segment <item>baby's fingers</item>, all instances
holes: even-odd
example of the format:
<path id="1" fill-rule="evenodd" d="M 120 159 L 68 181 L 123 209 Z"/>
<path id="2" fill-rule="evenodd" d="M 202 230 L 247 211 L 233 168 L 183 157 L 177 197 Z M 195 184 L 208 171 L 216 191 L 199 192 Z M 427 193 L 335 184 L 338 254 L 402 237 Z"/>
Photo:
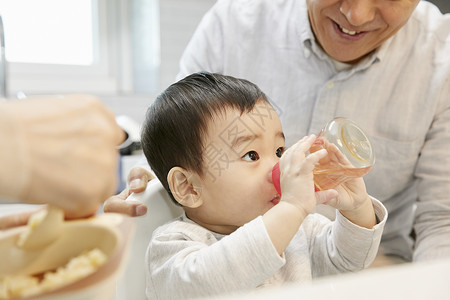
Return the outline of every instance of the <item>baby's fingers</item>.
<path id="1" fill-rule="evenodd" d="M 327 204 L 333 206 L 332 204 L 335 204 L 338 200 L 338 196 L 339 196 L 338 192 L 334 189 L 328 189 L 330 190 L 319 191 L 315 193 L 316 199 L 316 204 Z"/>
<path id="2" fill-rule="evenodd" d="M 316 136 L 314 135 L 309 135 L 311 136 L 306 136 L 304 137 L 291 147 L 287 150 L 294 153 L 299 152 L 304 154 L 309 150 L 311 146 L 314 142 L 316 138 Z"/>
<path id="3" fill-rule="evenodd" d="M 343 166 L 350 167 L 354 167 L 348 159 L 339 149 L 336 145 L 332 144 L 330 144 L 329 148 L 327 148 L 331 160 L 337 162 Z"/>
<path id="4" fill-rule="evenodd" d="M 326 149 L 321 149 L 317 151 L 308 155 L 305 160 L 306 161 L 308 166 L 310 166 L 310 171 L 312 171 L 317 163 L 323 158 L 327 156 L 328 153 Z"/>
<path id="5" fill-rule="evenodd" d="M 283 155 L 280 160 L 280 168 L 283 168 L 284 165 L 288 165 L 287 166 L 295 164 L 298 165 L 299 162 L 303 161 L 304 158 L 311 145 L 314 142 L 315 136 L 313 135 L 309 136 L 304 137 L 292 146 L 286 150 L 286 151 Z"/>

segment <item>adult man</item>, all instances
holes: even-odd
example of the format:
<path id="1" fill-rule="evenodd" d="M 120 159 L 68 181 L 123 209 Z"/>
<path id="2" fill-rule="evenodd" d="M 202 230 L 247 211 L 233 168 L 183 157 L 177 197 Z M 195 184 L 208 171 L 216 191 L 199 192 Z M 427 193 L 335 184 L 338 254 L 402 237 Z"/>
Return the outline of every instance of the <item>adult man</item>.
<path id="1" fill-rule="evenodd" d="M 435 6 L 420 0 L 377 1 L 361 0 L 331 0 L 237 1 L 221 0 L 204 17 L 182 57 L 179 78 L 196 71 L 205 70 L 245 78 L 259 85 L 277 107 L 289 145 L 306 134 L 319 132 L 322 126 L 336 116 L 343 116 L 353 120 L 362 127 L 372 141 L 377 158 L 374 169 L 365 178 L 369 194 L 381 200 L 390 212 L 380 249 L 381 253 L 401 256 L 406 259 L 420 260 L 450 256 L 450 156 L 447 151 L 450 146 L 450 52 L 450 18 L 442 15 Z"/>

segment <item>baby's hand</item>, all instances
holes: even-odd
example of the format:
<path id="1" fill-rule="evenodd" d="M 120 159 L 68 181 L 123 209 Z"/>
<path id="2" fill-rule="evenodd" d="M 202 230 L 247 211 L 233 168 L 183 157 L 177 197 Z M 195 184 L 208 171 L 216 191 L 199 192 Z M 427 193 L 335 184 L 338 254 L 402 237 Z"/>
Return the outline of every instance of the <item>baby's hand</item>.
<path id="1" fill-rule="evenodd" d="M 366 191 L 364 180 L 361 178 L 354 178 L 342 184 L 335 188 L 339 195 L 338 197 L 324 203 L 342 211 L 346 211 L 353 210 L 358 208 L 362 205 L 367 202 L 371 202 L 370 198 Z"/>
<path id="2" fill-rule="evenodd" d="M 337 209 L 346 211 L 347 210 L 352 210 L 357 208 L 367 201 L 371 201 L 366 191 L 365 183 L 361 177 L 357 178 L 351 179 L 341 184 L 334 189 L 338 190 L 339 196 L 325 203 L 336 208 Z M 328 144 L 326 148 L 328 152 L 327 158 L 332 161 L 344 167 L 353 168 L 353 166 L 350 162 L 340 151 L 334 144 Z"/>
<path id="3" fill-rule="evenodd" d="M 281 200 L 289 203 L 299 209 L 304 216 L 310 214 L 314 209 L 317 203 L 321 203 L 330 201 L 338 196 L 336 190 L 328 190 L 315 193 L 313 174 L 314 165 L 321 159 L 327 155 L 327 150 L 323 149 L 308 155 L 306 154 L 315 140 L 315 135 L 311 135 L 303 138 L 285 152 L 279 162 L 280 168 L 280 183 L 282 194 Z"/>
<path id="4" fill-rule="evenodd" d="M 322 202 L 323 203 L 331 206 L 339 210 L 347 219 L 360 226 L 368 228 L 372 228 L 376 223 L 375 213 L 373 207 L 372 202 L 367 192 L 363 178 L 359 177 L 360 178 L 354 178 L 343 183 L 336 187 L 335 189 L 338 193 L 338 197 Z M 353 167 L 344 155 L 340 152 L 336 146 L 331 144 L 328 148 L 328 155 L 332 160 L 337 161 L 344 167 Z"/>
<path id="5" fill-rule="evenodd" d="M 263 216 L 263 220 L 270 238 L 276 250 L 281 255 L 296 233 L 304 220 L 314 209 L 317 203 L 325 202 L 337 197 L 338 195 L 335 190 L 328 190 L 315 193 L 315 189 L 313 179 L 313 170 L 316 163 L 322 158 L 327 155 L 327 151 L 323 149 L 308 155 L 307 154 L 316 137 L 312 135 L 303 138 L 285 152 L 281 158 L 279 164 L 280 170 L 281 202 L 266 212 Z"/>

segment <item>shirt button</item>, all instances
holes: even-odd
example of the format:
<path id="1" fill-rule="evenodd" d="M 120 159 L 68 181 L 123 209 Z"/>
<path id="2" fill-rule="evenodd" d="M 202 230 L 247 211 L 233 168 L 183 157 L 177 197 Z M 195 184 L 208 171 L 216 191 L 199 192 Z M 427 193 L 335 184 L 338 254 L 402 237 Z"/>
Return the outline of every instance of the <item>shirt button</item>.
<path id="1" fill-rule="evenodd" d="M 306 48 L 304 50 L 304 54 L 307 59 L 310 55 L 310 50 Z"/>
<path id="2" fill-rule="evenodd" d="M 327 84 L 327 88 L 330 89 L 332 89 L 334 86 L 334 81 L 329 81 Z"/>

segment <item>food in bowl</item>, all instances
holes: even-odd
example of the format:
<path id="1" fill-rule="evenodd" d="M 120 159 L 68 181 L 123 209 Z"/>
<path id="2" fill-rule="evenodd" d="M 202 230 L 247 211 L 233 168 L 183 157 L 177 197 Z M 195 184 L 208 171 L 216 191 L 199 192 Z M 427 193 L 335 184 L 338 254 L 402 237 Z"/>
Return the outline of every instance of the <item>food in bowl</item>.
<path id="1" fill-rule="evenodd" d="M 107 260 L 107 257 L 100 249 L 96 248 L 85 252 L 71 259 L 65 266 L 58 268 L 54 271 L 48 271 L 42 274 L 36 276 L 26 275 L 13 275 L 0 278 L 0 300 L 9 299 L 22 298 L 40 294 L 56 289 L 76 281 L 93 273 Z"/>

